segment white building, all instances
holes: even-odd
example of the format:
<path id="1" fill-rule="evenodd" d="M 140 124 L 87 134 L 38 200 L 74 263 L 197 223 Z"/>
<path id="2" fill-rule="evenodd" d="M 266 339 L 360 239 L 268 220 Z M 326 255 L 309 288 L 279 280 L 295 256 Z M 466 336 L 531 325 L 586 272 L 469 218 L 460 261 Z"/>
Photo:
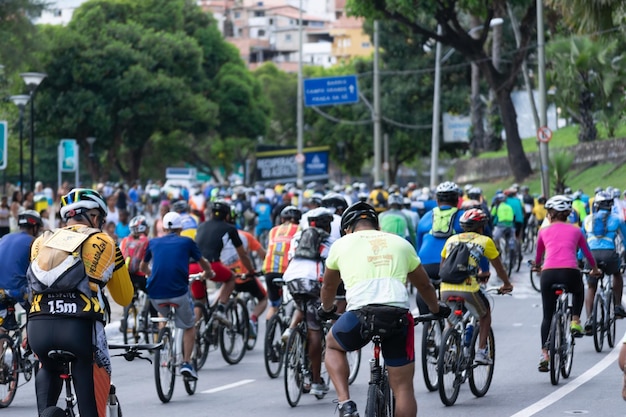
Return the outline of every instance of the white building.
<path id="1" fill-rule="evenodd" d="M 42 11 L 40 16 L 32 20 L 36 24 L 67 25 L 72 18 L 75 9 L 76 9 L 87 0 L 51 0 L 48 4 L 45 10 Z"/>

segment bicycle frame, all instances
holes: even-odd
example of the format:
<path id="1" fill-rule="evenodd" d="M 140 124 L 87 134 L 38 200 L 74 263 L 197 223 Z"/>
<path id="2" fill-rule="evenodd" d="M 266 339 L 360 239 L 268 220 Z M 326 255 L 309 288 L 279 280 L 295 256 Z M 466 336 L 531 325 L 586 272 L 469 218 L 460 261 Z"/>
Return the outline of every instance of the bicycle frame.
<path id="1" fill-rule="evenodd" d="M 570 374 L 573 361 L 573 357 L 575 341 L 570 329 L 571 315 L 570 294 L 567 290 L 567 286 L 560 284 L 556 284 L 552 287 L 557 296 L 557 300 L 555 310 L 551 322 L 550 331 L 547 342 L 549 351 L 550 361 L 550 377 L 552 385 L 557 385 L 559 381 L 559 374 L 568 379 Z"/>

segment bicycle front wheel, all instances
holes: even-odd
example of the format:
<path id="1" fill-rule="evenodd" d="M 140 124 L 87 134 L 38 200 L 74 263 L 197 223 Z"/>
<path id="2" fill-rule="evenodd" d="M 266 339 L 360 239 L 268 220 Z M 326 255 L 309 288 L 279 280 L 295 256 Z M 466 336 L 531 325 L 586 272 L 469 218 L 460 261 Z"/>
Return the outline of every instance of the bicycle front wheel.
<path id="1" fill-rule="evenodd" d="M 487 344 L 488 358 L 490 359 L 490 363 L 486 364 L 480 364 L 472 363 L 469 375 L 469 384 L 471 392 L 477 397 L 481 397 L 486 394 L 492 381 L 495 363 L 495 337 L 491 327 L 487 339 Z M 474 329 L 472 337 L 471 360 L 474 360 L 475 353 L 479 348 L 479 323 Z"/>
<path id="2" fill-rule="evenodd" d="M 572 334 L 570 325 L 572 320 L 572 314 L 571 310 L 568 310 L 565 316 L 562 316 L 564 320 L 562 325 L 563 333 L 562 332 L 563 338 L 561 349 L 562 358 L 561 359 L 561 375 L 565 378 L 569 378 L 572 369 L 574 352 L 575 342 L 573 334 Z"/>
<path id="3" fill-rule="evenodd" d="M 225 313 L 231 324 L 230 326 L 223 326 L 220 338 L 220 346 L 223 358 L 228 364 L 236 364 L 240 362 L 244 356 L 246 351 L 246 344 L 249 332 L 249 322 L 247 310 L 245 303 L 240 299 L 235 299 L 227 306 Z"/>
<path id="4" fill-rule="evenodd" d="M 530 281 L 532 286 L 537 292 L 541 292 L 540 283 L 540 273 L 535 272 L 531 267 L 530 272 Z"/>
<path id="5" fill-rule="evenodd" d="M 208 313 L 204 304 L 200 302 L 196 302 L 194 305 L 194 310 L 200 318 L 195 322 L 196 330 L 195 345 L 196 367 L 196 371 L 199 371 L 204 365 L 208 356 L 209 350 L 209 345 L 207 336 L 208 328 Z"/>
<path id="6" fill-rule="evenodd" d="M 303 371 L 305 362 L 304 339 L 299 330 L 295 329 L 288 338 L 285 348 L 284 357 L 284 384 L 287 401 L 291 407 L 296 407 L 302 394 L 304 382 L 304 375 Z"/>
<path id="7" fill-rule="evenodd" d="M 271 317 L 267 324 L 264 345 L 264 354 L 265 368 L 269 377 L 274 378 L 278 377 L 282 368 L 283 360 L 283 344 L 281 338 L 286 326 L 279 314 L 276 314 Z"/>
<path id="8" fill-rule="evenodd" d="M 563 319 L 562 314 L 558 313 L 553 316 L 550 329 L 549 338 L 550 380 L 553 385 L 558 385 L 561 366 L 561 352 L 563 336 Z"/>
<path id="9" fill-rule="evenodd" d="M 613 348 L 615 344 L 616 340 L 616 319 L 614 307 L 615 307 L 614 297 L 612 288 L 606 289 L 605 297 L 606 301 L 605 326 L 607 338 L 607 342 L 609 347 Z M 607 277 L 610 281 L 611 277 Z"/>
<path id="10" fill-rule="evenodd" d="M 600 291 L 596 291 L 593 304 L 592 317 L 591 321 L 593 334 L 594 347 L 597 352 L 601 352 L 603 349 L 603 345 L 605 333 L 605 326 L 606 322 L 605 311 L 605 305 Z"/>
<path id="11" fill-rule="evenodd" d="M 430 391 L 436 391 L 438 388 L 438 380 L 437 365 L 443 330 L 443 320 L 425 322 L 422 332 L 422 350 L 421 354 L 422 370 L 426 388 Z"/>
<path id="12" fill-rule="evenodd" d="M 447 406 L 453 405 L 458 397 L 459 391 L 463 380 L 462 377 L 462 357 L 463 355 L 460 335 L 454 328 L 450 328 L 444 334 L 440 348 L 438 360 L 438 389 L 441 400 Z"/>
<path id="13" fill-rule="evenodd" d="M 257 300 L 248 293 L 244 298 L 244 300 L 249 317 L 251 316 L 257 304 Z M 258 334 L 253 337 L 249 332 L 249 336 L 246 341 L 246 349 L 251 350 L 255 347 L 258 338 Z M 258 326 L 257 331 L 258 333 Z"/>
<path id="14" fill-rule="evenodd" d="M 163 343 L 162 348 L 154 351 L 154 364 L 156 391 L 159 398 L 164 404 L 171 400 L 174 388 L 176 367 L 174 351 L 174 342 L 169 328 L 165 327 L 159 331 L 158 341 Z"/>
<path id="15" fill-rule="evenodd" d="M 8 407 L 12 402 L 15 396 L 18 385 L 19 376 L 18 369 L 19 369 L 18 358 L 19 352 L 14 347 L 12 338 L 5 334 L 0 334 L 0 347 L 1 351 L 0 358 L 0 408 Z"/>

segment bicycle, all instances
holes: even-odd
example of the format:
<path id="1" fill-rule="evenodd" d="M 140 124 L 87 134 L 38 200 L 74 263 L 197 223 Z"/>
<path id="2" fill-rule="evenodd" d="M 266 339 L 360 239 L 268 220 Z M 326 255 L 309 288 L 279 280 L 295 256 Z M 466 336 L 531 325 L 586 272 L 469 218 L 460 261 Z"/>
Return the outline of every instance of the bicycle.
<path id="1" fill-rule="evenodd" d="M 598 278 L 598 284 L 594 298 L 591 318 L 592 332 L 595 350 L 600 353 L 603 349 L 605 334 L 609 347 L 614 347 L 616 338 L 616 319 L 614 310 L 615 304 L 612 282 L 612 276 L 605 273 L 606 262 L 599 262 L 598 268 L 603 271 L 603 275 Z M 583 270 L 583 274 L 589 274 L 591 270 Z M 604 277 L 607 278 L 605 283 Z"/>
<path id="2" fill-rule="evenodd" d="M 516 250 L 519 243 L 515 238 L 511 238 L 509 234 L 515 233 L 508 228 L 499 239 L 498 237 L 497 246 L 498 250 L 500 253 L 502 263 L 505 268 L 507 272 L 508 276 L 510 276 L 513 270 L 514 266 L 517 261 L 518 264 L 517 269 L 519 272 L 519 264 L 522 261 L 518 261 L 519 256 Z"/>
<path id="3" fill-rule="evenodd" d="M 65 409 L 56 406 L 52 406 L 45 408 L 40 417 L 75 417 L 78 415 L 75 410 L 78 404 L 77 398 L 72 389 L 72 364 L 76 358 L 72 352 L 61 350 L 51 350 L 47 355 L 52 359 L 58 362 L 61 366 L 63 370 L 59 377 L 64 381 L 65 391 Z M 144 359 L 151 362 L 150 358 L 142 356 L 142 351 L 146 350 L 150 351 L 161 348 L 161 344 L 146 344 L 142 345 L 136 344 L 133 345 L 127 344 L 120 345 L 108 344 L 109 349 L 125 349 L 124 353 L 110 356 L 123 356 L 128 362 L 138 358 Z M 116 394 L 116 389 L 115 385 L 111 383 L 107 403 L 107 417 L 122 417 L 122 409 Z"/>
<path id="4" fill-rule="evenodd" d="M 165 303 L 160 306 L 165 306 L 169 307 L 169 311 L 166 317 L 157 317 L 151 318 L 151 322 L 164 324 L 159 330 L 157 343 L 162 344 L 161 348 L 154 351 L 154 362 L 155 382 L 157 394 L 159 398 L 164 404 L 171 400 L 173 393 L 175 380 L 183 361 L 183 336 L 184 330 L 180 329 L 175 326 L 176 309 L 178 305 L 171 303 Z M 185 389 L 188 394 L 193 395 L 196 389 L 197 379 L 182 375 Z M 197 353 L 194 345 L 191 359 L 192 366 L 197 370 Z"/>
<path id="5" fill-rule="evenodd" d="M 14 304 L 7 306 L 7 319 L 2 323 L 5 327 L 6 333 L 0 335 L 0 408 L 6 408 L 11 404 L 16 394 L 18 388 L 23 385 L 19 385 L 19 375 L 23 374 L 25 383 L 31 380 L 39 367 L 39 361 L 34 357 L 31 359 L 32 352 L 23 337 L 26 331 L 26 322 L 20 324 L 26 312 L 21 312 L 16 320 Z"/>
<path id="6" fill-rule="evenodd" d="M 438 364 L 439 350 L 441 344 L 445 323 L 443 319 L 433 320 L 424 321 L 424 327 L 422 331 L 422 346 L 421 355 L 422 371 L 426 388 L 431 391 L 438 391 L 438 373 L 437 369 Z"/>
<path id="7" fill-rule="evenodd" d="M 267 322 L 264 340 L 264 359 L 266 372 L 270 378 L 277 378 L 282 370 L 284 355 L 284 344 L 282 341 L 282 334 L 289 326 L 294 309 L 294 303 L 288 291 L 284 287 L 286 282 L 281 278 L 276 278 L 268 285 L 277 285 L 282 287 L 282 300 L 277 312 Z"/>
<path id="8" fill-rule="evenodd" d="M 528 220 L 524 233 L 523 238 L 522 251 L 525 253 L 533 253 L 535 246 L 538 233 L 538 224 L 536 217 L 533 215 L 531 215 Z"/>
<path id="9" fill-rule="evenodd" d="M 495 360 L 495 340 L 493 329 L 490 329 L 487 339 L 487 350 L 490 363 L 474 363 L 475 354 L 479 347 L 479 322 L 465 306 L 465 298 L 458 296 L 451 296 L 445 301 L 449 304 L 455 304 L 449 319 L 451 326 L 444 333 L 440 348 L 437 367 L 438 371 L 438 389 L 441 400 L 446 406 L 452 406 L 457 400 L 461 385 L 468 379 L 471 392 L 477 397 L 482 397 L 487 393 L 493 377 Z"/>
<path id="10" fill-rule="evenodd" d="M 142 338 L 145 343 L 150 343 L 155 341 L 159 330 L 151 326 L 150 315 L 150 302 L 146 293 L 135 286 L 135 292 L 132 300 L 130 304 L 124 308 L 123 317 L 120 326 L 120 330 L 123 335 L 123 340 L 126 345 L 131 340 L 138 344 Z"/>
<path id="11" fill-rule="evenodd" d="M 570 300 L 570 294 L 565 284 L 553 284 L 552 289 L 557 296 L 556 308 L 552 318 L 547 342 L 549 354 L 550 378 L 552 385 L 557 385 L 559 381 L 559 374 L 568 379 L 570 374 L 573 362 L 575 339 L 570 327 L 572 318 L 572 308 Z"/>
<path id="12" fill-rule="evenodd" d="M 541 292 L 540 279 L 540 273 L 536 272 L 532 267 L 534 262 L 533 260 L 528 260 L 527 263 L 530 268 L 529 267 L 530 281 L 532 286 L 537 292 Z"/>

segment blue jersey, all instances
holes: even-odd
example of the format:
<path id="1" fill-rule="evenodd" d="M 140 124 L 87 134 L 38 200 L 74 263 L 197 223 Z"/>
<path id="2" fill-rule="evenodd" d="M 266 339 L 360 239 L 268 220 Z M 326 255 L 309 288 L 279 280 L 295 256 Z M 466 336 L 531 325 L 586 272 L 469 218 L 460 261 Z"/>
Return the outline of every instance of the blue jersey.
<path id="1" fill-rule="evenodd" d="M 421 218 L 418 224 L 416 248 L 418 248 L 418 254 L 423 264 L 439 264 L 441 260 L 441 252 L 446 242 L 447 238 L 439 238 L 435 237 L 430 233 L 433 225 L 433 210 L 430 210 Z M 453 228 L 456 234 L 463 231 L 459 223 L 459 220 L 462 214 L 462 210 L 459 210 L 454 217 Z M 444 210 L 452 207 L 449 206 L 441 206 L 440 209 Z"/>
<path id="2" fill-rule="evenodd" d="M 30 262 L 30 248 L 33 241 L 34 237 L 25 232 L 16 232 L 4 236 L 0 241 L 0 262 L 2 262 L 2 268 L 0 268 L 0 288 L 8 290 L 10 296 L 18 301 L 24 301 L 28 286 L 26 275 Z"/>
<path id="3" fill-rule="evenodd" d="M 600 210 L 588 216 L 585 219 L 582 229 L 591 250 L 616 250 L 615 240 L 619 232 L 622 236 L 622 243 L 626 249 L 626 224 L 616 215 L 611 213 L 606 210 Z M 594 232 L 594 217 L 598 216 L 608 216 L 606 220 L 606 230 L 602 230 L 603 236 L 596 236 Z"/>
<path id="4" fill-rule="evenodd" d="M 189 286 L 189 259 L 192 258 L 197 261 L 202 257 L 200 250 L 195 241 L 187 237 L 181 236 L 171 233 L 162 237 L 150 240 L 144 258 L 145 263 L 152 261 L 152 273 L 147 282 L 147 289 L 149 298 L 158 299 L 166 299 L 181 296 L 187 293 Z"/>

